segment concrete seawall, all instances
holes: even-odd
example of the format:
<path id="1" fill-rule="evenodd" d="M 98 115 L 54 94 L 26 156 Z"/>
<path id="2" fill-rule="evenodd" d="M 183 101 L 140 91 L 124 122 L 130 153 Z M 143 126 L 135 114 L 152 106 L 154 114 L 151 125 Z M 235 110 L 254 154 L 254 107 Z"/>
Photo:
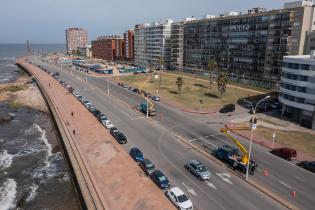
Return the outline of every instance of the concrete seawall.
<path id="1" fill-rule="evenodd" d="M 17 60 L 17 64 L 23 68 L 35 78 L 40 89 L 48 104 L 60 133 L 66 153 L 68 159 L 75 175 L 77 184 L 80 189 L 81 200 L 83 204 L 83 208 L 90 209 L 173 209 L 175 208 L 167 199 L 164 195 L 139 168 L 136 164 L 123 149 L 111 136 L 107 130 L 96 120 L 94 116 L 85 109 L 74 96 L 67 91 L 62 85 L 48 74 L 35 66 L 26 62 L 25 58 Z M 73 110 L 75 112 L 74 117 L 70 114 Z"/>

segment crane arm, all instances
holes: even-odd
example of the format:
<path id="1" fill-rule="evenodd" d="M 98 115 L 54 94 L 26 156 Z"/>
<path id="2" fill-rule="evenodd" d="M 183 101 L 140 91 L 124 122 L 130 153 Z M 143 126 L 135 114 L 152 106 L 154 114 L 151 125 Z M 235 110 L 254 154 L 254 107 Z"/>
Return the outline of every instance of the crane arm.
<path id="1" fill-rule="evenodd" d="M 224 128 L 223 127 L 220 131 L 229 137 L 237 146 L 244 154 L 242 158 L 242 162 L 246 164 L 247 164 L 248 160 L 248 153 L 245 147 L 235 138 L 231 135 L 230 134 L 228 130 L 229 129 Z"/>

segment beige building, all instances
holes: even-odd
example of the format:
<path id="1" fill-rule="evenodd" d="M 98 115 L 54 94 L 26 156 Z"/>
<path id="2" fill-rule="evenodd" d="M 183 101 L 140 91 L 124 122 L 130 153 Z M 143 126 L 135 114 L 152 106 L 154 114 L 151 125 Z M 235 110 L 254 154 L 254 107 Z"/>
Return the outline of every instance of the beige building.
<path id="1" fill-rule="evenodd" d="M 67 54 L 71 54 L 75 52 L 73 51 L 77 51 L 74 53 L 77 53 L 78 48 L 81 47 L 81 48 L 86 46 L 87 44 L 88 46 L 88 32 L 86 29 L 80 28 L 70 28 L 65 31 L 66 35 Z"/>

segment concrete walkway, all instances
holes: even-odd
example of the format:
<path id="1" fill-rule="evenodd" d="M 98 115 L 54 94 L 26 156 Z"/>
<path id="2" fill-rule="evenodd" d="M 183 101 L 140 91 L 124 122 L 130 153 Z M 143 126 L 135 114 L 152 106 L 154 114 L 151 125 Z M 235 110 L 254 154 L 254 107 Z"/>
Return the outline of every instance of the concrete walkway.
<path id="1" fill-rule="evenodd" d="M 146 209 L 150 210 L 171 209 L 175 207 L 170 203 L 161 190 L 158 189 L 149 178 L 145 176 L 143 172 L 111 135 L 83 105 L 56 80 L 48 74 L 32 64 L 27 63 L 24 59 L 20 59 L 17 63 L 25 68 L 40 82 L 43 89 L 56 107 L 73 141 L 71 142 L 77 150 L 77 156 L 74 158 L 81 159 L 79 167 L 87 169 L 87 175 L 91 181 L 93 186 L 89 186 L 94 189 L 93 198 L 99 203 L 95 209 L 106 209 L 111 210 L 126 209 L 141 210 Z"/>

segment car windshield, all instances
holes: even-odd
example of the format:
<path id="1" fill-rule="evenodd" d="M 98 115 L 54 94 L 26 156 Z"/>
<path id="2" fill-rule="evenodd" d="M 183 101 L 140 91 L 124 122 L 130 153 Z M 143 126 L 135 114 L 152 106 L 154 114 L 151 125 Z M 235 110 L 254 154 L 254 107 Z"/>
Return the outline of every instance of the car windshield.
<path id="1" fill-rule="evenodd" d="M 183 195 L 178 196 L 178 201 L 181 203 L 187 201 L 188 199 L 185 194 L 181 194 Z"/>
<path id="2" fill-rule="evenodd" d="M 149 163 L 147 163 L 146 166 L 148 168 L 153 168 L 154 166 L 151 162 Z"/>
<path id="3" fill-rule="evenodd" d="M 160 176 L 158 177 L 161 183 L 162 182 L 168 181 L 166 180 L 168 179 L 164 176 Z"/>
<path id="4" fill-rule="evenodd" d="M 202 172 L 204 172 L 208 170 L 204 167 L 206 166 L 201 165 L 197 167 L 198 172 L 199 171 Z"/>

